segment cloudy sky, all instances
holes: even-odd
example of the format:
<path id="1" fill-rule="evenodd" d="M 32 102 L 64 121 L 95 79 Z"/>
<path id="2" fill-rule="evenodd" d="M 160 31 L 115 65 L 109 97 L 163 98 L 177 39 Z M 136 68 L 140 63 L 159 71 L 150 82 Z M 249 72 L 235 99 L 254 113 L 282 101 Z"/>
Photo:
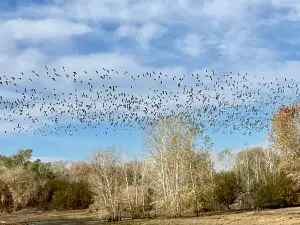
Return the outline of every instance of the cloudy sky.
<path id="1" fill-rule="evenodd" d="M 300 67 L 299 59 L 300 31 L 300 1 L 296 0 L 83 0 L 0 0 L 0 76 L 18 76 L 19 72 L 29 73 L 34 70 L 40 73 L 45 72 L 44 66 L 59 68 L 65 67 L 72 71 L 93 71 L 102 67 L 116 69 L 134 74 L 155 70 L 170 74 L 186 74 L 212 69 L 220 73 L 232 72 L 267 77 L 290 77 L 297 78 Z M 34 150 L 34 156 L 46 159 L 83 159 L 93 150 L 115 144 L 130 155 L 144 154 L 145 149 L 141 132 L 137 130 L 131 130 L 132 135 L 127 135 L 125 130 L 102 137 L 97 137 L 81 132 L 71 137 L 52 136 L 40 137 L 18 134 L 0 137 L 0 154 L 12 154 L 19 149 L 30 148 Z M 251 145 L 257 145 L 265 142 L 267 133 L 260 133 L 248 138 L 240 134 L 230 135 L 218 134 L 212 137 L 217 151 L 227 148 L 240 149 L 246 142 Z M 1 91 L 3 97 L 13 94 Z M 61 83 L 61 88 L 66 88 L 69 83 Z M 2 123 L 2 130 L 10 125 Z"/>

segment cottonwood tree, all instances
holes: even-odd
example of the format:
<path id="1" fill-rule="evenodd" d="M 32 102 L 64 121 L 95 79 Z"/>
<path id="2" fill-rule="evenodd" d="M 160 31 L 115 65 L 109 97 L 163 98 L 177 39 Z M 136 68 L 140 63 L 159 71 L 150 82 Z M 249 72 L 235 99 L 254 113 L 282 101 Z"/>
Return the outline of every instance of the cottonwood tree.
<path id="1" fill-rule="evenodd" d="M 258 184 L 265 184 L 271 179 L 276 180 L 276 168 L 278 164 L 278 157 L 275 152 L 272 152 L 272 149 L 265 149 L 261 147 L 255 147 L 253 148 L 247 148 L 244 150 L 239 152 L 236 156 L 236 163 L 234 169 L 237 175 L 240 180 L 243 190 L 243 196 L 241 196 L 242 204 L 247 208 L 253 207 L 253 200 L 252 193 L 256 188 Z"/>
<path id="2" fill-rule="evenodd" d="M 205 155 L 204 150 L 201 154 L 195 151 L 195 142 L 200 133 L 199 126 L 188 117 L 181 115 L 162 118 L 155 123 L 147 133 L 147 144 L 150 154 L 150 164 L 152 179 L 152 185 L 154 189 L 156 197 L 155 205 L 159 213 L 179 217 L 185 212 L 198 208 L 197 204 L 200 200 L 199 195 L 200 183 L 204 186 L 204 174 L 212 173 L 211 159 L 207 160 L 207 157 L 202 157 Z"/>
<path id="3" fill-rule="evenodd" d="M 130 162 L 123 162 L 123 171 L 126 184 L 126 189 L 124 190 L 124 194 L 126 201 L 126 207 L 132 218 L 138 218 L 145 217 L 146 212 L 149 208 L 149 202 L 146 200 L 149 200 L 148 196 L 149 182 L 146 171 L 147 169 L 147 165 L 145 160 L 138 160 L 136 159 Z"/>
<path id="4" fill-rule="evenodd" d="M 201 211 L 211 210 L 213 207 L 212 193 L 213 189 L 213 176 L 214 172 L 213 168 L 212 159 L 210 151 L 207 151 L 207 148 L 203 148 L 198 151 L 192 150 L 186 151 L 186 156 L 185 160 L 186 164 L 186 182 L 188 186 L 190 193 L 189 191 L 188 199 L 191 205 L 189 207 L 190 211 L 194 213 L 198 216 Z"/>
<path id="5" fill-rule="evenodd" d="M 276 113 L 274 113 L 273 118 L 272 131 L 270 135 L 272 142 L 280 152 L 281 158 L 280 168 L 300 186 L 300 124 L 300 106 L 299 102 L 295 102 L 289 106 L 283 106 L 278 109 Z"/>
<path id="6" fill-rule="evenodd" d="M 91 159 L 90 164 L 91 167 L 89 177 L 89 182 L 91 189 L 94 194 L 94 205 L 98 212 L 99 217 L 106 218 L 110 221 L 116 221 L 121 219 L 122 207 L 123 202 L 122 199 L 123 190 L 125 189 L 125 182 L 119 157 L 116 156 L 114 147 L 100 151 L 94 152 Z"/>
<path id="7" fill-rule="evenodd" d="M 126 193 L 124 193 L 126 200 L 127 204 L 125 204 L 125 211 L 133 212 L 132 211 L 133 207 L 132 205 L 133 203 L 131 194 L 132 176 L 132 172 L 129 167 L 127 162 L 125 162 L 124 156 L 123 160 L 122 164 L 123 164 L 122 172 L 125 180 L 126 185 L 126 189 L 123 191 Z"/>
<path id="8" fill-rule="evenodd" d="M 272 120 L 272 139 L 278 146 L 282 152 L 283 155 L 291 157 L 300 157 L 300 140 L 299 136 L 300 118 L 300 105 L 297 101 L 289 106 L 283 106 L 278 109 L 274 114 Z"/>

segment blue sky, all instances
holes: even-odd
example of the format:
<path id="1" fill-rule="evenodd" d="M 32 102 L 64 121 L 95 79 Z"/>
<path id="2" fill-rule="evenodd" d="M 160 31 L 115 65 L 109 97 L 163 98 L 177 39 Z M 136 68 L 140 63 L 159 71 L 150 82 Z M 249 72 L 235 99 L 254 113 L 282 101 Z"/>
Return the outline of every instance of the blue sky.
<path id="1" fill-rule="evenodd" d="M 276 77 L 285 77 L 297 79 L 300 67 L 300 54 L 298 50 L 300 46 L 300 1 L 296 0 L 141 0 L 51 0 L 45 1 L 39 0 L 1 0 L 0 5 L 0 63 L 1 73 L 16 76 L 22 71 L 29 74 L 32 69 L 43 73 L 45 65 L 57 68 L 64 66 L 71 71 L 93 71 L 102 67 L 116 69 L 134 74 L 155 70 L 174 75 L 201 73 L 206 69 L 212 69 L 220 73 L 232 71 L 238 73 L 270 79 Z M 83 159 L 93 150 L 115 145 L 130 156 L 138 156 L 146 153 L 141 131 L 131 130 L 131 135 L 121 130 L 111 132 L 106 136 L 94 136 L 92 131 L 76 133 L 73 137 L 56 136 L 38 137 L 27 134 L 13 134 L 0 136 L 0 153 L 8 155 L 14 153 L 19 149 L 30 148 L 34 150 L 34 156 L 46 159 Z M 216 152 L 230 147 L 236 151 L 246 144 L 257 145 L 266 144 L 267 132 L 261 132 L 249 137 L 237 133 L 225 135 L 219 133 L 211 136 Z M 6 124 L 0 124 L 0 130 L 11 128 Z M 60 88 L 68 89 L 68 83 L 62 83 Z M 0 91 L 2 96 L 9 95 L 9 93 Z"/>

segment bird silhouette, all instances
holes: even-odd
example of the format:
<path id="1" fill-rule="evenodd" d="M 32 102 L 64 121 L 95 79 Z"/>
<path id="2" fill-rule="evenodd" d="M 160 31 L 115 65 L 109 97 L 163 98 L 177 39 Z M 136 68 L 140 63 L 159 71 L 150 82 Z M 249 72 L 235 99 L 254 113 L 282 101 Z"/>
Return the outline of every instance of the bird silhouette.
<path id="1" fill-rule="evenodd" d="M 123 72 L 108 68 L 96 69 L 92 74 L 86 70 L 68 73 L 67 68 L 63 67 L 63 71 L 56 69 L 51 70 L 45 65 L 45 76 L 40 72 L 33 70 L 28 74 L 21 72 L 22 77 L 6 76 L 0 77 L 0 90 L 8 92 L 13 90 L 14 96 L 2 95 L 0 99 L 0 108 L 3 112 L 0 116 L 0 120 L 14 124 L 13 131 L 24 132 L 32 132 L 36 135 L 46 136 L 50 134 L 62 134 L 73 135 L 80 130 L 95 129 L 105 124 L 109 124 L 115 130 L 121 126 L 123 130 L 135 127 L 143 130 L 163 116 L 187 115 L 199 123 L 206 130 L 210 130 L 214 133 L 219 132 L 225 133 L 240 132 L 245 135 L 252 135 L 257 132 L 269 129 L 272 114 L 279 106 L 299 100 L 299 84 L 297 80 L 285 78 L 281 79 L 276 78 L 267 80 L 263 77 L 259 78 L 247 74 L 219 73 L 215 70 L 205 70 L 204 74 L 198 73 L 175 75 L 154 71 L 142 73 L 135 75 L 127 71 Z M 106 135 L 109 130 L 105 130 L 102 134 Z M 69 83 L 66 87 L 64 82 Z M 8 133 L 7 129 L 4 133 Z M 98 131 L 95 135 L 99 135 Z"/>

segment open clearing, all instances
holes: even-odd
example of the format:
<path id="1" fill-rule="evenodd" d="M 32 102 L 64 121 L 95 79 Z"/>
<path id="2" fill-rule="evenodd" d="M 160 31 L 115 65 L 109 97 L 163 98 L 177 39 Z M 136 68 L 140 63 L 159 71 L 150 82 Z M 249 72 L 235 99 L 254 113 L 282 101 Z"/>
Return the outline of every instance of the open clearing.
<path id="1" fill-rule="evenodd" d="M 265 225 L 270 224 L 275 225 L 279 225 L 283 224 L 288 225 L 300 225 L 300 207 L 296 207 L 294 208 L 290 208 L 270 210 L 247 212 L 239 212 L 221 213 L 217 215 L 205 215 L 197 218 L 195 217 L 176 219 L 162 219 L 140 220 L 123 221 L 115 223 L 106 223 L 109 224 L 114 224 L 127 225 L 131 224 L 136 225 L 158 225 L 162 224 L 169 225 L 186 225 L 184 224 L 215 225 L 258 225 L 262 224 Z M 20 214 L 21 213 L 7 214 L 0 214 L 0 222 L 6 222 L 6 224 L 23 224 L 34 221 L 39 222 L 31 224 L 42 224 L 40 221 L 48 221 L 43 224 L 103 224 L 103 222 L 96 222 L 94 215 L 83 210 L 77 210 L 75 211 L 53 212 L 26 213 Z"/>

